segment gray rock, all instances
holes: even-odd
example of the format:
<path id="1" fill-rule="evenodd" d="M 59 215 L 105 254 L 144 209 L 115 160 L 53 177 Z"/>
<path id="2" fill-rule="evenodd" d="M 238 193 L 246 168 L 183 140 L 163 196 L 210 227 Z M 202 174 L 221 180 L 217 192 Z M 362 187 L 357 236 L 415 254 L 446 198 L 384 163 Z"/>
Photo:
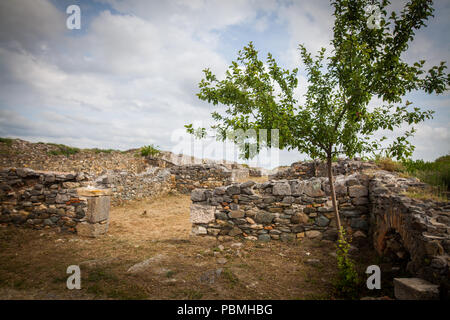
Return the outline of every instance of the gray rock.
<path id="1" fill-rule="evenodd" d="M 254 184 L 255 186 L 255 182 L 253 181 L 248 181 L 246 182 L 245 182 L 241 184 L 240 183 L 240 188 L 249 188 L 253 186 Z"/>
<path id="2" fill-rule="evenodd" d="M 263 224 L 268 224 L 272 223 L 272 222 L 275 217 L 276 216 L 272 213 L 265 211 L 260 211 L 256 213 L 255 218 L 255 222 Z"/>
<path id="3" fill-rule="evenodd" d="M 277 182 L 279 183 L 274 183 L 273 188 L 273 192 L 272 190 L 273 195 L 278 195 L 287 196 L 291 195 L 291 188 L 288 182 L 280 182 L 282 183 Z"/>
<path id="4" fill-rule="evenodd" d="M 240 189 L 239 185 L 231 185 L 226 188 L 226 193 L 229 195 L 233 195 L 238 194 L 240 193 Z"/>
<path id="5" fill-rule="evenodd" d="M 321 197 L 325 195 L 324 191 L 322 189 L 322 184 L 320 179 L 313 179 L 306 182 L 305 183 L 304 188 L 304 192 L 307 196 L 312 197 Z"/>
<path id="6" fill-rule="evenodd" d="M 271 239 L 270 235 L 266 234 L 260 234 L 258 237 L 258 241 L 265 242 L 269 242 Z"/>
<path id="7" fill-rule="evenodd" d="M 198 202 L 206 200 L 205 191 L 204 189 L 197 189 L 199 188 L 195 189 L 191 192 L 191 200 L 195 202 Z"/>
<path id="8" fill-rule="evenodd" d="M 289 233 L 282 233 L 280 236 L 280 240 L 283 242 L 290 242 L 294 241 L 296 237 L 295 234 Z"/>
<path id="9" fill-rule="evenodd" d="M 320 215 L 320 216 L 316 218 L 316 222 L 318 226 L 323 227 L 325 227 L 329 225 L 330 221 L 329 219 L 322 215 Z"/>

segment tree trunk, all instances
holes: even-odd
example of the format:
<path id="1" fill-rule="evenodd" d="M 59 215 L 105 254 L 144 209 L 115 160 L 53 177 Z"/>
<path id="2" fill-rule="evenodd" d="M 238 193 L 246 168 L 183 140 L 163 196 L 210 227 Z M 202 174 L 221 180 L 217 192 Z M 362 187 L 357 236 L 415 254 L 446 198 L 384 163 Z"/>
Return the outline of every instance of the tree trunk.
<path id="1" fill-rule="evenodd" d="M 336 199 L 336 195 L 334 186 L 334 182 L 332 170 L 332 160 L 331 155 L 327 155 L 327 163 L 328 177 L 330 188 L 331 197 L 334 213 L 335 213 L 336 225 L 338 232 L 338 236 L 341 240 L 342 238 L 342 234 L 340 218 Z"/>

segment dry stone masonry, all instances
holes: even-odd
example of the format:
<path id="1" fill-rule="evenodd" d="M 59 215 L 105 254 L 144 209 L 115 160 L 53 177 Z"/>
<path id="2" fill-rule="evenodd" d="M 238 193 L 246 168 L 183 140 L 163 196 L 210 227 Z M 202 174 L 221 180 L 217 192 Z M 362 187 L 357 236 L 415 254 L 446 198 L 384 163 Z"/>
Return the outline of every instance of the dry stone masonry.
<path id="1" fill-rule="evenodd" d="M 192 165 L 175 166 L 169 169 L 174 176 L 175 189 L 179 192 L 186 194 L 190 193 L 194 188 L 212 188 L 230 184 L 233 180 L 232 171 L 223 166 L 215 164 L 194 164 Z"/>
<path id="2" fill-rule="evenodd" d="M 438 285 L 447 290 L 450 285 L 450 256 L 450 204 L 446 202 L 426 201 L 409 198 L 402 194 L 412 188 L 421 188 L 425 185 L 415 178 L 405 179 L 385 171 L 378 171 L 368 175 L 359 171 L 349 175 L 339 175 L 335 177 L 335 186 L 339 209 L 343 225 L 349 233 L 371 238 L 375 248 L 380 255 L 406 261 L 409 273 Z M 250 240 L 269 241 L 273 240 L 292 241 L 306 238 L 335 240 L 337 236 L 333 210 L 329 196 L 330 190 L 327 178 L 321 177 L 314 177 L 306 180 L 293 179 L 287 180 L 273 180 L 263 183 L 246 182 L 208 189 L 194 189 L 191 194 L 191 212 L 192 232 L 196 235 L 241 237 Z"/>
<path id="3" fill-rule="evenodd" d="M 106 232 L 109 215 L 109 195 L 107 190 L 85 189 L 89 182 L 87 177 L 83 174 L 37 171 L 26 168 L 9 168 L 0 171 L 0 193 L 1 207 L 0 222 L 12 224 L 36 229 L 49 228 L 57 228 L 62 231 L 78 232 L 84 235 L 94 236 Z"/>
<path id="4" fill-rule="evenodd" d="M 269 180 L 298 179 L 305 180 L 314 177 L 327 177 L 327 170 L 325 162 L 317 161 L 302 161 L 293 163 L 290 167 L 279 169 L 273 174 L 269 175 Z M 347 159 L 341 160 L 332 163 L 333 176 L 342 175 L 348 175 L 368 169 L 376 169 L 376 164 L 369 162 L 364 162 L 357 159 Z"/>
<path id="5" fill-rule="evenodd" d="M 191 196 L 193 203 L 191 207 L 191 220 L 194 234 L 217 236 L 241 236 L 251 240 L 268 241 L 272 240 L 291 241 L 305 237 L 314 238 L 336 239 L 335 220 L 331 202 L 329 198 L 329 187 L 325 178 L 313 178 L 305 181 L 297 180 L 286 180 L 270 181 L 263 183 L 245 182 L 240 184 L 234 183 L 228 186 L 217 187 L 213 189 L 196 189 L 192 191 Z M 356 174 L 348 176 L 336 176 L 337 192 L 339 207 L 343 216 L 343 222 L 353 229 L 368 232 L 368 177 L 362 174 Z"/>
<path id="6" fill-rule="evenodd" d="M 450 206 L 449 202 L 423 201 L 409 198 L 400 194 L 412 187 L 420 187 L 424 185 L 416 179 L 410 179 L 400 178 L 387 172 L 380 171 L 375 173 L 370 182 L 371 215 L 370 224 L 373 230 L 373 241 L 374 247 L 381 256 L 391 255 L 398 259 L 408 258 L 407 269 L 410 273 L 434 283 L 439 283 L 450 288 L 450 273 L 449 269 L 450 261 Z"/>
<path id="7" fill-rule="evenodd" d="M 148 167 L 145 171 L 138 173 L 126 171 L 109 171 L 93 180 L 96 186 L 102 189 L 111 189 L 112 204 L 115 205 L 127 200 L 149 198 L 160 196 L 166 194 L 174 188 L 174 178 L 168 169 L 156 167 Z"/>

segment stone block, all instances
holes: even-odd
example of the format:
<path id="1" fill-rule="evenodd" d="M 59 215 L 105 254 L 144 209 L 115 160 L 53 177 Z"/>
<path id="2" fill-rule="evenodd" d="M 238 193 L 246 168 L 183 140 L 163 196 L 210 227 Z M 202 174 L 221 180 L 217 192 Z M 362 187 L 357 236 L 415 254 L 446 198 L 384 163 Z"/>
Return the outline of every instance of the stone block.
<path id="1" fill-rule="evenodd" d="M 102 223 L 104 224 L 98 223 L 93 224 L 86 222 L 81 222 L 83 223 L 79 223 L 76 227 L 77 234 L 81 236 L 93 237 L 97 237 L 108 232 L 109 223 Z"/>
<path id="2" fill-rule="evenodd" d="M 361 197 L 367 197 L 368 195 L 368 188 L 364 186 L 360 185 L 353 185 L 355 186 L 351 186 L 347 189 L 349 189 L 349 193 L 350 197 L 354 198 Z"/>
<path id="3" fill-rule="evenodd" d="M 278 195 L 287 196 L 291 195 L 291 188 L 288 182 L 282 182 L 280 183 L 275 183 L 273 186 L 273 195 Z"/>
<path id="4" fill-rule="evenodd" d="M 88 197 L 88 204 L 86 214 L 86 218 L 88 222 L 93 223 L 102 222 L 100 221 L 108 220 L 109 216 L 110 202 L 110 196 L 100 196 L 98 197 Z"/>
<path id="5" fill-rule="evenodd" d="M 268 224 L 272 223 L 272 222 L 275 217 L 276 216 L 272 213 L 266 211 L 262 211 L 257 213 L 254 220 L 258 223 L 264 224 Z"/>
<path id="6" fill-rule="evenodd" d="M 191 223 L 199 223 L 197 224 L 205 223 L 209 223 L 214 221 L 215 219 L 215 207 L 213 206 L 197 204 L 191 204 L 190 209 L 190 219 Z"/>
<path id="7" fill-rule="evenodd" d="M 438 285 L 433 284 L 425 280 L 418 278 L 394 278 L 394 293 L 396 298 L 402 300 L 434 300 L 439 299 L 439 292 Z"/>
<path id="8" fill-rule="evenodd" d="M 321 197 L 325 195 L 324 191 L 322 189 L 322 184 L 320 179 L 312 179 L 314 180 L 307 181 L 304 186 L 304 192 L 307 196 L 312 197 Z"/>

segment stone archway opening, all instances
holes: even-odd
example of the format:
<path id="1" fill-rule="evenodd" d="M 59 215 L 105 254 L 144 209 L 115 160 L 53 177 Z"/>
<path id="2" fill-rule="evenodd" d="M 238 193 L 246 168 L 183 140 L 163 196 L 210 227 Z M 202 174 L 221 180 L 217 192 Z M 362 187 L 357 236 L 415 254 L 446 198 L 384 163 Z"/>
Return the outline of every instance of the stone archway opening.
<path id="1" fill-rule="evenodd" d="M 409 252 L 406 248 L 404 244 L 403 240 L 401 236 L 395 229 L 391 228 L 385 234 L 383 239 L 382 256 L 384 260 L 392 265 L 392 270 L 406 272 L 408 263 L 411 261 L 411 256 Z"/>

